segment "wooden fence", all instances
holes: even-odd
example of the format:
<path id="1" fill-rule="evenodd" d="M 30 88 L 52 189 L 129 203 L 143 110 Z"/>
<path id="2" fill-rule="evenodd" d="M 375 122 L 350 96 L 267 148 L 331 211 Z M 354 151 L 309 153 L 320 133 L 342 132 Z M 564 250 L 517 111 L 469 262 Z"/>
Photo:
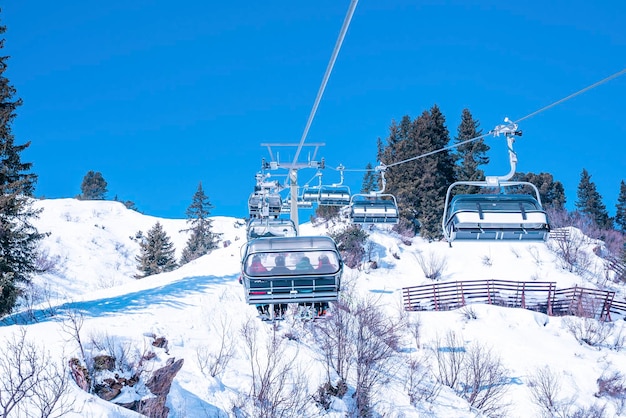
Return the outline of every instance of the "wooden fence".
<path id="1" fill-rule="evenodd" d="M 615 292 L 577 287 L 565 289 L 556 289 L 556 282 L 521 282 L 501 280 L 473 280 L 469 281 L 439 282 L 419 286 L 407 287 L 402 289 L 404 309 L 408 311 L 435 310 L 451 310 L 474 303 L 483 303 L 509 307 L 522 308 L 541 312 L 551 315 L 573 315 L 593 317 L 603 320 L 611 320 L 611 313 L 626 317 L 626 302 L 614 300 Z"/>

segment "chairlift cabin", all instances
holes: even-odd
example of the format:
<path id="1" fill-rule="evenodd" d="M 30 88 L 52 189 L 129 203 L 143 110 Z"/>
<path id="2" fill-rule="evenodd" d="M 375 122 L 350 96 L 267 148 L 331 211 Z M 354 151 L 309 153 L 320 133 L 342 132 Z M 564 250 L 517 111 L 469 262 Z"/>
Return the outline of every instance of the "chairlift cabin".
<path id="1" fill-rule="evenodd" d="M 297 236 L 297 230 L 294 222 L 290 219 L 279 218 L 275 219 L 265 218 L 253 218 L 248 222 L 247 229 L 247 239 L 249 240 L 262 237 L 292 237 Z"/>
<path id="2" fill-rule="evenodd" d="M 245 290 L 246 303 L 251 304 L 276 304 L 330 302 L 338 299 L 343 268 L 343 263 L 336 244 L 332 238 L 325 236 L 300 236 L 296 237 L 277 237 L 252 239 L 242 249 L 242 280 Z M 305 263 L 307 258 L 311 263 Z"/>
<path id="3" fill-rule="evenodd" d="M 511 168 L 506 176 L 487 176 L 485 181 L 459 181 L 450 185 L 447 191 L 442 222 L 443 233 L 449 243 L 455 240 L 509 240 L 542 241 L 547 240 L 550 229 L 547 215 L 541 204 L 540 194 L 536 186 L 530 182 L 514 181 L 509 180 L 515 173 L 517 158 L 513 148 L 514 136 L 521 136 L 521 131 L 517 131 L 517 125 L 506 119 L 507 125 L 500 125 L 493 131 L 496 136 L 502 133 L 506 134 Z M 454 196 L 451 200 L 453 188 L 461 185 L 504 190 L 508 187 L 528 186 L 534 191 L 534 196 L 530 194 L 461 194 Z"/>
<path id="4" fill-rule="evenodd" d="M 345 206 L 349 204 L 351 197 L 350 190 L 348 186 L 323 186 L 320 188 L 318 201 L 320 205 L 327 206 Z"/>
<path id="5" fill-rule="evenodd" d="M 319 186 L 305 186 L 302 190 L 302 192 L 299 200 L 306 202 L 314 203 L 319 201 L 320 191 L 321 190 Z"/>
<path id="6" fill-rule="evenodd" d="M 372 191 L 367 194 L 353 194 L 350 200 L 349 215 L 352 223 L 368 225 L 377 224 L 396 224 L 399 220 L 399 211 L 395 197 L 391 194 L 385 194 L 384 191 L 386 186 L 385 175 L 386 167 L 382 164 L 375 168 L 380 174 L 382 188 L 378 191 Z"/>
<path id="7" fill-rule="evenodd" d="M 349 215 L 352 223 L 357 224 L 394 224 L 398 223 L 399 216 L 398 209 L 395 197 L 390 194 L 385 194 L 373 193 L 371 194 L 357 194 L 353 195 L 350 201 L 350 210 Z"/>
<path id="8" fill-rule="evenodd" d="M 248 202 L 250 218 L 265 218 L 269 217 L 274 218 L 280 216 L 282 205 L 282 200 L 280 195 L 276 193 L 271 193 L 255 192 L 250 195 Z"/>
<path id="9" fill-rule="evenodd" d="M 548 237 L 550 229 L 546 213 L 543 209 L 538 198 L 529 195 L 507 194 L 462 194 L 453 197 L 444 209 L 443 233 L 449 243 L 455 240 L 508 240 L 545 241 Z M 448 192 L 447 202 L 450 197 Z"/>
<path id="10" fill-rule="evenodd" d="M 350 188 L 342 183 L 344 179 L 343 174 L 344 167 L 341 164 L 338 168 L 341 175 L 341 180 L 339 183 L 330 185 L 321 185 L 319 190 L 318 203 L 323 206 L 344 206 L 349 205 L 351 197 Z"/>

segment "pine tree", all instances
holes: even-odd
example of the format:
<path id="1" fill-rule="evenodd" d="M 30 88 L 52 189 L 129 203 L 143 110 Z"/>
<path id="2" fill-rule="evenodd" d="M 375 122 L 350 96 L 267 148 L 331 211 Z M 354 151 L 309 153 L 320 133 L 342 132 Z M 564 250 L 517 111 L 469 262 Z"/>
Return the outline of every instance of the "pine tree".
<path id="1" fill-rule="evenodd" d="M 613 229 L 612 220 L 609 216 L 605 206 L 602 201 L 602 197 L 597 190 L 595 184 L 591 181 L 591 177 L 587 171 L 583 169 L 577 191 L 577 196 L 578 200 L 575 203 L 576 208 L 582 213 L 588 215 L 600 229 Z"/>
<path id="2" fill-rule="evenodd" d="M 187 222 L 191 227 L 184 231 L 189 231 L 191 234 L 182 253 L 180 264 L 185 264 L 204 255 L 217 248 L 220 237 L 220 234 L 216 234 L 212 232 L 212 221 L 209 217 L 212 206 L 208 197 L 204 192 L 202 187 L 202 183 L 200 182 L 186 213 L 187 217 Z"/>
<path id="3" fill-rule="evenodd" d="M 409 161 L 400 165 L 392 167 L 386 170 L 385 175 L 386 184 L 385 193 L 389 193 L 395 196 L 397 201 L 402 228 L 417 231 L 420 225 L 417 221 L 419 206 L 418 186 L 421 180 L 423 168 L 419 161 Z M 421 154 L 421 145 L 415 133 L 415 126 L 408 115 L 405 115 L 399 124 L 392 120 L 385 146 L 379 143 L 378 157 L 380 161 L 386 165 L 409 159 Z"/>
<path id="4" fill-rule="evenodd" d="M 37 218 L 40 211 L 33 208 L 32 195 L 37 178 L 35 174 L 29 173 L 33 163 L 22 162 L 20 154 L 29 146 L 30 142 L 20 145 L 15 145 L 11 129 L 12 122 L 16 115 L 15 111 L 22 103 L 21 99 L 12 99 L 17 92 L 4 75 L 7 68 L 8 56 L 0 56 L 0 316 L 10 313 L 17 302 L 19 296 L 23 294 L 23 285 L 28 283 L 32 274 L 38 271 L 36 265 L 37 243 L 46 235 L 39 233 L 31 223 L 32 219 Z M 6 27 L 0 25 L 0 36 L 5 33 Z M 0 39 L 0 49 L 4 49 L 4 39 Z"/>
<path id="5" fill-rule="evenodd" d="M 485 175 L 479 166 L 489 164 L 489 159 L 486 154 L 490 148 L 485 142 L 483 138 L 478 139 L 465 143 L 464 142 L 481 136 L 480 123 L 473 119 L 471 112 L 467 109 L 463 109 L 462 114 L 461 121 L 457 129 L 457 135 L 455 138 L 456 148 L 456 152 L 452 154 L 455 161 L 454 173 L 456 181 L 479 181 L 484 179 Z M 461 186 L 455 190 L 459 193 L 475 193 L 474 188 Z"/>
<path id="6" fill-rule="evenodd" d="M 400 223 L 399 228 L 417 230 L 427 239 L 437 239 L 441 237 L 440 225 L 447 188 L 454 180 L 454 160 L 449 151 L 441 149 L 447 147 L 450 140 L 444 117 L 436 104 L 429 111 L 425 111 L 412 122 L 409 116 L 404 116 L 399 124 L 392 120 L 386 145 L 377 153 L 388 166 L 393 163 L 402 162 L 401 164 L 391 166 L 386 172 L 385 178 L 387 182 L 386 192 L 395 195 L 399 207 Z M 432 151 L 437 151 L 434 155 L 418 158 Z"/>
<path id="7" fill-rule="evenodd" d="M 169 237 L 164 230 L 160 222 L 157 222 L 148 232 L 140 244 L 140 253 L 136 258 L 140 273 L 134 276 L 138 279 L 153 275 L 174 270 L 177 266 L 175 255 L 175 248 Z"/>
<path id="8" fill-rule="evenodd" d="M 361 193 L 367 193 L 378 190 L 377 183 L 376 175 L 374 173 L 374 169 L 371 163 L 368 163 L 365 168 L 366 171 L 364 175 L 361 189 Z"/>
<path id="9" fill-rule="evenodd" d="M 626 232 L 626 184 L 623 179 L 620 184 L 620 190 L 616 206 L 616 210 L 615 223 L 622 232 Z"/>
<path id="10" fill-rule="evenodd" d="M 531 173 L 516 173 L 513 180 L 520 181 L 530 182 L 538 188 L 542 206 L 545 208 L 553 208 L 559 210 L 563 210 L 565 206 L 566 200 L 565 192 L 562 183 L 558 181 L 554 181 L 552 174 L 548 173 L 541 173 L 537 174 Z M 529 190 L 525 190 L 524 193 L 529 193 Z"/>
<path id="11" fill-rule="evenodd" d="M 81 186 L 81 190 L 82 194 L 78 196 L 79 199 L 84 200 L 104 200 L 107 192 L 107 183 L 100 172 L 89 171 L 84 177 Z"/>
<path id="12" fill-rule="evenodd" d="M 441 219 L 443 215 L 443 207 L 448 186 L 454 182 L 454 160 L 449 150 L 443 150 L 450 142 L 449 132 L 445 124 L 445 118 L 438 107 L 434 105 L 429 112 L 425 112 L 420 120 L 418 129 L 420 141 L 425 147 L 424 152 L 438 151 L 436 153 L 422 159 L 423 171 L 420 188 L 420 204 L 419 211 L 420 235 L 424 238 L 430 240 L 440 239 L 442 235 L 441 226 Z"/>

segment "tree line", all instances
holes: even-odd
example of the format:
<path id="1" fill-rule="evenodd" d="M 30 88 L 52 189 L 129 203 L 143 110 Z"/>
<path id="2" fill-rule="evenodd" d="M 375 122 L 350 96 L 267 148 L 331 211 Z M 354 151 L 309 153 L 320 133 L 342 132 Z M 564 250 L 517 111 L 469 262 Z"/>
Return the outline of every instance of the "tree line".
<path id="1" fill-rule="evenodd" d="M 438 106 L 434 105 L 414 119 L 407 115 L 398 122 L 392 120 L 386 140 L 378 139 L 377 159 L 389 167 L 385 170 L 386 192 L 395 196 L 398 204 L 400 219 L 396 229 L 420 234 L 424 238 L 431 241 L 442 239 L 441 223 L 448 186 L 457 181 L 480 181 L 486 178 L 481 167 L 490 163 L 486 152 L 490 149 L 483 139 L 479 121 L 474 118 L 469 109 L 463 109 L 460 123 L 452 142 L 446 124 L 445 118 Z M 583 168 L 577 191 L 576 212 L 588 218 L 601 230 L 612 230 L 616 227 L 621 233 L 626 232 L 626 183 L 621 182 L 615 217 L 610 217 L 599 193 L 587 170 Z M 566 200 L 563 184 L 553 178 L 552 173 L 516 173 L 511 180 L 528 182 L 537 186 L 543 206 L 550 211 L 564 211 Z M 380 190 L 381 184 L 380 174 L 369 163 L 363 178 L 362 193 Z M 457 193 L 485 193 L 485 189 L 474 186 L 460 186 L 454 189 Z M 516 187 L 508 193 L 529 193 L 521 187 Z M 417 158 L 432 152 L 433 154 Z"/>

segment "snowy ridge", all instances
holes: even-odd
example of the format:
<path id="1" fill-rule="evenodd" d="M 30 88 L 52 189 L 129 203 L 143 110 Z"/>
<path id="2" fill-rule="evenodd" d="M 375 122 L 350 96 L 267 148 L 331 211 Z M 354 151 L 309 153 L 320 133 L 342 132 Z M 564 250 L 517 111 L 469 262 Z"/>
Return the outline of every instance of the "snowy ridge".
<path id="1" fill-rule="evenodd" d="M 250 363 L 239 331 L 251 319 L 257 328 L 262 342 L 272 336 L 272 326 L 257 319 L 255 308 L 245 304 L 241 286 L 238 282 L 240 247 L 245 241 L 245 228 L 237 218 L 212 217 L 214 230 L 231 243 L 172 272 L 136 280 L 137 231 L 147 231 L 158 220 L 174 242 L 179 256 L 186 243 L 185 220 L 155 218 L 129 210 L 116 201 L 39 200 L 35 205 L 45 209 L 35 224 L 41 232 L 51 232 L 42 244 L 54 266 L 52 270 L 35 278 L 34 285 L 48 297 L 32 309 L 43 311 L 52 306 L 57 316 L 38 315 L 38 322 L 29 321 L 24 327 L 29 336 L 45 342 L 47 349 L 60 359 L 77 355 L 77 348 L 59 329 L 62 312 L 75 310 L 84 314 L 83 339 L 105 335 L 118 341 L 131 343 L 138 351 L 145 347 L 147 335 L 165 336 L 169 340 L 168 351 L 157 351 L 157 365 L 171 357 L 186 361 L 175 379 L 168 400 L 171 417 L 227 416 L 241 395 L 250 392 Z M 560 400 L 581 407 L 603 404 L 608 417 L 626 413 L 608 399 L 593 397 L 598 390 L 596 380 L 608 370 L 626 370 L 626 351 L 614 348 L 626 331 L 626 321 L 620 320 L 611 323 L 611 334 L 599 348 L 580 344 L 567 329 L 566 319 L 524 310 L 485 305 L 471 305 L 477 319 L 470 319 L 460 311 L 408 313 L 410 318 L 421 322 L 420 347 L 407 329 L 400 356 L 423 356 L 431 359 L 436 340 L 452 330 L 461 337 L 465 347 L 480 343 L 493 348 L 507 368 L 506 399 L 510 404 L 507 417 L 539 416 L 540 411 L 531 399 L 527 378 L 536 370 L 547 365 L 561 378 Z M 554 281 L 560 287 L 582 286 L 594 287 L 603 263 L 588 248 L 590 263 L 583 277 L 564 270 L 547 244 L 514 242 L 454 242 L 451 249 L 446 242 L 428 243 L 417 237 L 407 246 L 393 233 L 375 228 L 369 231 L 372 245 L 367 248 L 379 268 L 345 269 L 344 282 L 358 295 L 374 298 L 390 316 L 402 314 L 402 287 L 430 283 L 420 266 L 427 262 L 444 262 L 441 281 L 486 279 Z M 378 393 L 374 409 L 376 416 L 399 417 L 474 417 L 480 414 L 449 388 L 444 387 L 432 403 L 424 402 L 412 407 L 405 392 L 402 367 Z M 283 339 L 287 353 L 297 356 L 299 366 L 306 372 L 309 393 L 313 394 L 325 380 L 325 368 L 310 329 L 313 325 L 288 318 L 277 327 L 279 335 L 291 334 L 297 339 Z M 235 339 L 235 353 L 225 372 L 215 379 L 203 373 L 197 359 L 199 351 L 216 349 L 224 333 Z M 71 395 L 78 412 L 68 416 L 113 416 L 134 417 L 139 415 L 87 394 L 72 384 Z M 347 396 L 334 401 L 329 411 L 324 411 L 311 402 L 307 409 L 309 416 L 343 417 L 354 406 L 350 388 Z M 14 325 L 9 317 L 0 327 L 0 342 L 14 335 L 22 325 Z M 301 235 L 325 234 L 326 225 L 314 226 L 308 223 L 301 225 Z M 124 400 L 139 399 L 148 395 L 144 389 L 124 390 Z"/>

